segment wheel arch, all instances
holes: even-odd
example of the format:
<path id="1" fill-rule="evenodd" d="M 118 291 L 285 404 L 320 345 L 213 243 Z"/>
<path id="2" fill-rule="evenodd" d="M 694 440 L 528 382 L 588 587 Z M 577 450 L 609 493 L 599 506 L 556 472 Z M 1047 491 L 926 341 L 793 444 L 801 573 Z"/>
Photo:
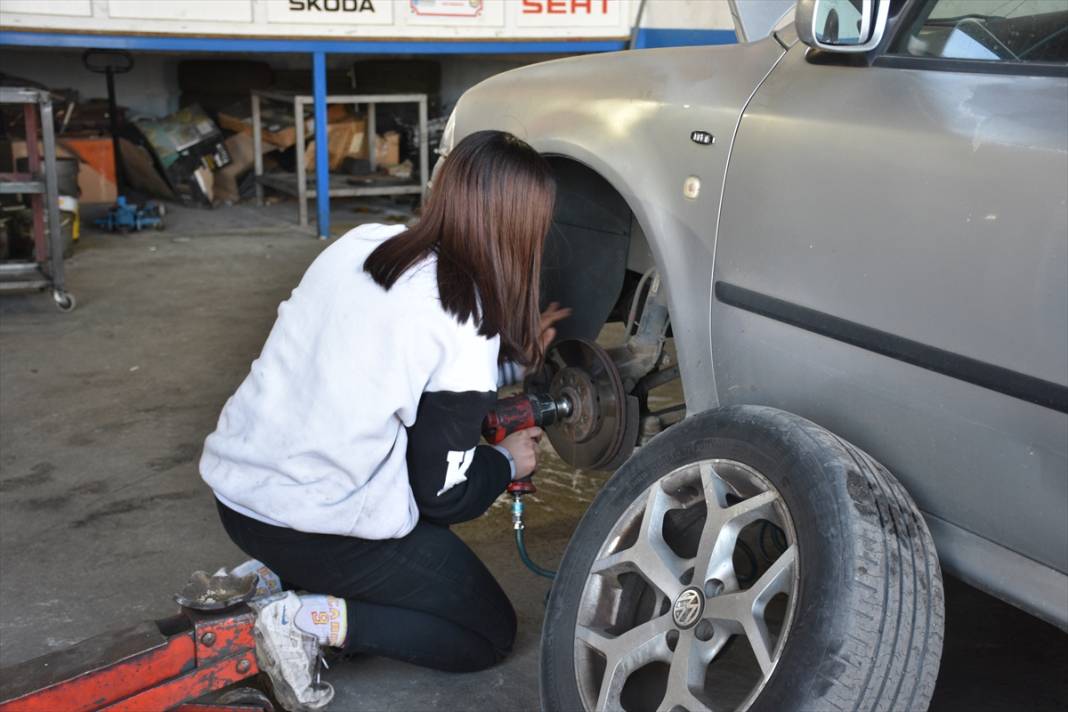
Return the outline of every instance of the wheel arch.
<path id="1" fill-rule="evenodd" d="M 553 170 L 557 186 L 557 193 L 553 224 L 546 241 L 542 282 L 543 302 L 557 301 L 573 309 L 572 317 L 558 327 L 561 338 L 595 339 L 603 324 L 609 320 L 617 304 L 627 291 L 627 272 L 642 272 L 656 265 L 644 232 L 630 202 L 615 185 L 587 163 L 567 155 L 551 153 L 545 156 Z"/>
<path id="2" fill-rule="evenodd" d="M 557 301 L 576 310 L 572 317 L 557 326 L 560 338 L 595 338 L 617 303 L 630 306 L 624 282 L 630 270 L 633 288 L 640 274 L 655 266 L 667 291 L 667 300 L 688 413 L 694 413 L 720 405 L 711 357 L 709 314 L 714 254 L 702 238 L 664 201 L 664 189 L 646 173 L 627 169 L 628 156 L 612 159 L 587 149 L 583 143 L 559 139 L 530 138 L 531 144 L 549 160 L 558 182 L 556 217 L 547 243 L 542 295 L 544 302 Z M 624 234 L 622 218 L 611 221 L 616 232 L 601 232 L 589 216 L 603 215 L 607 210 L 625 214 L 629 227 Z M 590 258 L 585 267 L 579 258 Z M 608 244 L 608 254 L 599 251 Z"/>

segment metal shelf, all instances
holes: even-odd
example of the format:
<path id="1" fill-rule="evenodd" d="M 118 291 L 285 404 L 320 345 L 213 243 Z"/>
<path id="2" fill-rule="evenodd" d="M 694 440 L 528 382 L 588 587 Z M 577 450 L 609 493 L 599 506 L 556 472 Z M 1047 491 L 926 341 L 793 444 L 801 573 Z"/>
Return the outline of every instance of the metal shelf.
<path id="1" fill-rule="evenodd" d="M 304 116 L 305 106 L 313 106 L 313 96 L 279 91 L 255 90 L 251 92 L 252 110 L 254 167 L 257 204 L 263 206 L 263 188 L 267 187 L 298 197 L 298 219 L 301 227 L 308 227 L 308 212 L 307 201 L 318 196 L 315 182 L 309 180 L 304 162 L 306 143 Z M 330 173 L 326 192 L 329 196 L 350 197 L 416 194 L 424 197 L 429 175 L 427 94 L 345 94 L 325 96 L 326 104 L 351 104 L 355 106 L 366 105 L 366 131 L 368 139 L 368 157 L 371 169 L 375 170 L 376 144 L 375 105 L 381 103 L 416 103 L 419 107 L 419 168 L 418 179 L 377 186 L 354 186 L 347 182 L 348 176 Z M 263 100 L 285 103 L 293 106 L 296 145 L 296 173 L 264 173 L 262 154 L 263 136 L 261 105 Z M 397 180 L 383 177 L 383 182 Z"/>
<path id="2" fill-rule="evenodd" d="M 46 91 L 32 88 L 0 87 L 0 104 L 22 104 L 25 128 L 29 173 L 0 173 L 0 194 L 30 194 L 33 215 L 34 255 L 33 261 L 12 261 L 0 262 L 0 291 L 52 287 L 54 300 L 65 312 L 74 308 L 75 301 L 65 290 L 63 250 L 58 202 L 54 125 L 51 95 Z M 39 133 L 43 150 L 43 161 L 37 150 Z"/>
<path id="3" fill-rule="evenodd" d="M 0 263 L 0 281 L 5 277 L 16 276 L 20 276 L 28 274 L 39 274 L 39 269 L 37 263 L 33 261 L 27 260 L 22 261 L 18 260 L 7 260 Z"/>
<path id="4" fill-rule="evenodd" d="M 32 180 L 6 180 L 0 176 L 0 194 L 41 194 L 45 193 L 45 185 L 44 181 Z"/>
<path id="5" fill-rule="evenodd" d="M 0 291 L 19 291 L 47 287 L 50 283 L 42 273 L 38 264 L 32 261 L 5 261 L 0 263 Z"/>
<path id="6" fill-rule="evenodd" d="M 423 189 L 417 181 L 382 178 L 374 181 L 385 185 L 354 185 L 349 182 L 349 176 L 338 174 L 330 174 L 329 195 L 337 197 L 351 197 L 405 194 L 422 194 Z M 296 174 L 291 172 L 273 172 L 264 174 L 257 178 L 262 185 L 282 192 L 300 197 Z M 307 178 L 304 196 L 308 199 L 314 199 L 318 195 L 314 179 Z"/>

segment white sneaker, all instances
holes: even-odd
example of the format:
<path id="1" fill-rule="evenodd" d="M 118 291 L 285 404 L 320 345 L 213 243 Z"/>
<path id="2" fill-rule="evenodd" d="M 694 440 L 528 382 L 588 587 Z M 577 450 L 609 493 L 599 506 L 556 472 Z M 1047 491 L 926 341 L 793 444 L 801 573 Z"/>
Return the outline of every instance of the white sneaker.
<path id="1" fill-rule="evenodd" d="M 294 619 L 301 606 L 298 596 L 292 590 L 255 602 L 251 606 L 258 613 L 253 633 L 257 643 L 256 654 L 260 669 L 267 673 L 278 701 L 290 712 L 308 712 L 321 709 L 331 701 L 334 695 L 333 686 L 319 680 L 320 653 L 318 639 L 298 628 Z"/>

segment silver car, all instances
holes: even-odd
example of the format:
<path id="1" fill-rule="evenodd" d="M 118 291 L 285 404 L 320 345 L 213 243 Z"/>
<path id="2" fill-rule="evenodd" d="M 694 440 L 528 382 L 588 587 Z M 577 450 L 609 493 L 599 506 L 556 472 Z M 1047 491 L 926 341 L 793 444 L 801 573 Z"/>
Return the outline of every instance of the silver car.
<path id="1" fill-rule="evenodd" d="M 637 709 L 922 710 L 930 703 L 941 652 L 944 613 L 940 568 L 1061 628 L 1068 626 L 1068 0 L 801 0 L 793 16 L 764 39 L 732 46 L 659 49 L 559 60 L 498 75 L 465 93 L 450 122 L 443 147 L 480 128 L 511 130 L 549 157 L 558 177 L 558 207 L 545 261 L 544 297 L 575 307 L 543 372 L 528 384 L 575 401 L 574 414 L 548 431 L 562 457 L 578 467 L 617 469 L 586 513 L 568 546 L 548 604 L 542 644 L 542 703 L 549 710 Z M 660 407 L 649 392 L 681 376 L 685 408 Z M 606 350 L 592 343 L 607 320 L 625 320 L 622 343 Z"/>

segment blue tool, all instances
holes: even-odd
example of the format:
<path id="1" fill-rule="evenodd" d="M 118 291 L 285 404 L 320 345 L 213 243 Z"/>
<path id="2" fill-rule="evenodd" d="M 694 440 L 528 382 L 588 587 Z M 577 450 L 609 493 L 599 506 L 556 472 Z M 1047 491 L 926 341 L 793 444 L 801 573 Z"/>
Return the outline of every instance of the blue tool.
<path id="1" fill-rule="evenodd" d="M 123 232 L 136 231 L 149 228 L 160 230 L 164 228 L 163 217 L 166 213 L 163 205 L 154 201 L 147 201 L 141 206 L 134 204 L 128 204 L 125 196 L 119 195 L 115 204 L 110 208 L 105 216 L 94 220 L 95 225 L 110 232 L 119 231 Z"/>

